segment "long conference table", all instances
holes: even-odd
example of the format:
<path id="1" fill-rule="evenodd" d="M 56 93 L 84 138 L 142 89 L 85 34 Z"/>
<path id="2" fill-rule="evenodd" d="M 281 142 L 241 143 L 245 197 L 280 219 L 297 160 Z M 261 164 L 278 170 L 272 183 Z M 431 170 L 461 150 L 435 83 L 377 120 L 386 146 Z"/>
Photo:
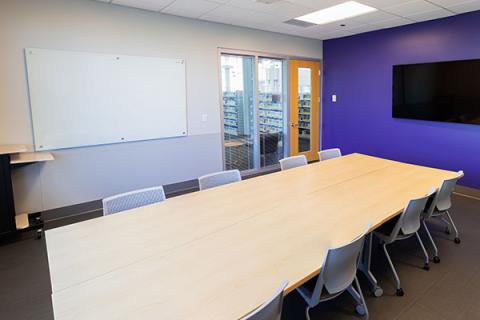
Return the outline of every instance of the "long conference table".
<path id="1" fill-rule="evenodd" d="M 318 274 L 328 248 L 346 244 L 361 234 L 370 223 L 370 231 L 400 213 L 409 199 L 425 195 L 431 187 L 439 187 L 442 181 L 455 176 L 453 172 L 402 163 L 359 154 L 351 155 L 250 179 L 236 183 L 172 198 L 160 203 L 47 231 L 46 237 L 55 319 L 163 319 L 237 319 L 249 313 L 269 298 L 283 280 L 290 281 L 286 291 L 290 292 Z"/>

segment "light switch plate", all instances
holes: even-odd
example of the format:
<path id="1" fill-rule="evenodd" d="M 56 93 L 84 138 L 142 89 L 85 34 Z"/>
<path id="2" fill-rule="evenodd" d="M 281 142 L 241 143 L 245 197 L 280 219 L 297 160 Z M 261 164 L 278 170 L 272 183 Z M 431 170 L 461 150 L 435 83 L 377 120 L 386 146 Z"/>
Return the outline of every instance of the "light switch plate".
<path id="1" fill-rule="evenodd" d="M 332 95 L 332 102 L 337 102 L 337 95 Z"/>
<path id="2" fill-rule="evenodd" d="M 207 122 L 208 120 L 208 114 L 202 114 L 202 118 L 201 116 L 202 122 Z"/>

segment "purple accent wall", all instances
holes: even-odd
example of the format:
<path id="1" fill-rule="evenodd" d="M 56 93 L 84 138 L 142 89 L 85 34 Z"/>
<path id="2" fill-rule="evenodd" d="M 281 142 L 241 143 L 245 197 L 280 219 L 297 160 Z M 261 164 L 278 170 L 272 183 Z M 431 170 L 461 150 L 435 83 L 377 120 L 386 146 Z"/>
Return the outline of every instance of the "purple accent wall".
<path id="1" fill-rule="evenodd" d="M 480 125 L 469 125 L 397 119 L 391 117 L 392 100 L 392 65 L 403 64 L 480 58 L 480 11 L 457 16 L 358 35 L 324 42 L 323 117 L 323 148 L 340 147 L 344 153 L 358 152 L 411 163 L 452 170 L 465 170 L 465 178 L 459 183 L 471 187 L 480 188 Z M 337 94 L 337 103 L 331 103 L 331 94 Z"/>

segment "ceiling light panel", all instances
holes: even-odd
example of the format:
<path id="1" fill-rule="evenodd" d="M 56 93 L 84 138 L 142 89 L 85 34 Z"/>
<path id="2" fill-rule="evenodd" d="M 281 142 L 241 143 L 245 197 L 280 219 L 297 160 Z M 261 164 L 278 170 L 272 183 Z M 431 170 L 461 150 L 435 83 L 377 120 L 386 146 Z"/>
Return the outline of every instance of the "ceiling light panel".
<path id="1" fill-rule="evenodd" d="M 378 10 L 374 8 L 354 1 L 349 1 L 344 3 L 324 9 L 296 18 L 298 20 L 312 23 L 320 25 L 353 17 L 373 12 Z"/>

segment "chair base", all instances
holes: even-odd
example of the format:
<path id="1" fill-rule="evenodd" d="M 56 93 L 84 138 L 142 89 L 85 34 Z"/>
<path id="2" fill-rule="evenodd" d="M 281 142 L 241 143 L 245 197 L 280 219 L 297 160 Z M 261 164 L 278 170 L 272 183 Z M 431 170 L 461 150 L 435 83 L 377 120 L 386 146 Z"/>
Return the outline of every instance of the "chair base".
<path id="1" fill-rule="evenodd" d="M 356 313 L 361 316 L 365 316 L 367 312 L 366 311 L 365 307 L 361 304 L 357 304 L 355 308 Z"/>
<path id="2" fill-rule="evenodd" d="M 400 297 L 404 296 L 404 292 L 402 288 L 398 288 L 396 291 L 396 295 Z"/>

